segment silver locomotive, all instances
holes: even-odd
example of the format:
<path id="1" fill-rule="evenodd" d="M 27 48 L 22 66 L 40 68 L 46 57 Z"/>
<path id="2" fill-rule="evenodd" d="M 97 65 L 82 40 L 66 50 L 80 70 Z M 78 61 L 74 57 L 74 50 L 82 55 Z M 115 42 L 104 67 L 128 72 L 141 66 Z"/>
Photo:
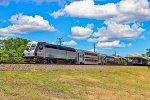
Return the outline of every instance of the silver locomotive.
<path id="1" fill-rule="evenodd" d="M 24 59 L 25 63 L 76 63 L 76 50 L 72 48 L 68 47 L 62 46 L 51 44 L 50 44 L 43 42 L 36 42 L 32 41 L 34 42 L 29 42 L 26 47 L 24 51 Z"/>

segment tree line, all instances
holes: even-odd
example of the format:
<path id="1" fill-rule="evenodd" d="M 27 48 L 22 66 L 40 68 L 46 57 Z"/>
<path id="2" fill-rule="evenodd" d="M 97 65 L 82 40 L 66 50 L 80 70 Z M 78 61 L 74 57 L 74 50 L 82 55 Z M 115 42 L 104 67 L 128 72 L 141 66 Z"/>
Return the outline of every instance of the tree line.
<path id="1" fill-rule="evenodd" d="M 24 61 L 23 56 L 23 52 L 26 46 L 26 45 L 29 41 L 30 40 L 19 38 L 9 38 L 11 39 L 4 40 L 0 40 L 0 63 L 23 63 Z"/>

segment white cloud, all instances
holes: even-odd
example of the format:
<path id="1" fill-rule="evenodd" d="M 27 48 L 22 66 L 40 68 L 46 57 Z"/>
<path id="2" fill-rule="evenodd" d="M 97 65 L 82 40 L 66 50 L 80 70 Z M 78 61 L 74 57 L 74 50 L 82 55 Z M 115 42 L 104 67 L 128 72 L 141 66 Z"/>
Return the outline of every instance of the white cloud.
<path id="1" fill-rule="evenodd" d="M 99 28 L 98 31 L 99 32 L 94 32 L 93 36 L 96 38 L 89 38 L 88 41 L 91 42 L 105 41 L 116 40 L 128 40 L 137 38 L 143 31 L 146 31 L 137 24 L 133 24 L 132 26 L 125 24 L 117 24 L 116 22 L 106 21 L 106 23 L 105 21 L 106 27 Z"/>
<path id="2" fill-rule="evenodd" d="M 73 40 L 70 41 L 66 42 L 63 42 L 63 45 L 70 46 L 74 46 L 78 44 Z"/>
<path id="3" fill-rule="evenodd" d="M 99 41 L 99 38 L 90 38 L 86 41 L 91 42 L 95 42 Z"/>
<path id="4" fill-rule="evenodd" d="M 10 20 L 12 24 L 12 25 L 9 26 L 5 28 L 0 28 L 0 35 L 5 36 L 12 36 L 18 34 L 22 34 L 30 32 L 43 31 L 53 31 L 55 30 L 53 26 L 51 26 L 47 20 L 43 19 L 44 18 L 38 15 L 35 15 L 34 17 L 21 14 L 15 14 L 17 15 L 13 15 Z"/>
<path id="5" fill-rule="evenodd" d="M 116 40 L 115 41 L 109 42 L 99 42 L 97 43 L 97 47 L 104 48 L 109 48 L 107 49 L 111 48 L 120 47 L 125 47 L 125 44 L 120 43 L 120 41 Z"/>
<path id="6" fill-rule="evenodd" d="M 86 41 L 91 42 L 105 41 L 108 41 L 109 40 L 108 37 L 99 37 L 97 38 L 90 38 Z"/>
<path id="7" fill-rule="evenodd" d="M 81 1 L 79 0 L 32 0 L 34 2 L 40 4 L 46 2 L 46 3 L 55 2 L 59 4 L 61 6 L 63 6 L 68 3 L 75 1 Z M 27 0 L 29 3 L 31 0 Z M 18 0 L 20 1 L 22 0 Z"/>
<path id="8" fill-rule="evenodd" d="M 86 27 L 90 29 L 92 29 L 94 26 L 94 24 L 90 23 L 92 24 L 88 24 Z"/>
<path id="9" fill-rule="evenodd" d="M 86 28 L 78 26 L 73 27 L 71 29 L 71 33 L 72 31 L 71 37 L 77 39 L 85 39 L 91 36 L 91 35 L 93 31 L 94 30 L 90 30 L 92 29 L 86 27 Z"/>
<path id="10" fill-rule="evenodd" d="M 143 35 L 139 37 L 142 39 L 146 39 L 147 38 Z"/>
<path id="11" fill-rule="evenodd" d="M 105 19 L 107 17 L 109 18 L 113 16 L 118 12 L 116 12 L 116 8 L 115 4 L 112 3 L 104 5 L 94 5 L 94 1 L 92 0 L 84 0 L 82 1 L 74 2 L 69 5 L 66 5 L 64 9 L 65 12 L 71 16 L 76 17 L 92 18 L 101 19 Z"/>
<path id="12" fill-rule="evenodd" d="M 44 3 L 48 3 L 55 2 L 59 4 L 57 5 L 63 6 L 69 2 L 78 1 L 80 0 L 0 0 L 0 5 L 7 6 L 12 2 L 17 2 L 30 3 L 35 3 L 39 4 Z"/>
<path id="13" fill-rule="evenodd" d="M 110 49 L 115 48 L 128 47 L 132 46 L 132 44 L 130 43 L 128 44 L 122 43 L 118 40 L 113 40 L 115 41 L 105 42 L 99 42 L 95 45 L 98 47 L 104 49 Z"/>
<path id="14" fill-rule="evenodd" d="M 64 16 L 64 14 L 63 10 L 59 10 L 59 11 L 51 13 L 50 12 L 50 16 L 54 16 L 52 17 L 57 18 L 61 16 Z"/>
<path id="15" fill-rule="evenodd" d="M 124 0 L 120 1 L 118 8 L 119 13 L 120 11 L 120 15 L 113 19 L 116 20 L 118 22 L 127 22 L 125 23 L 129 22 L 128 23 L 137 21 L 141 21 L 150 19 L 150 10 L 149 1 L 147 0 Z"/>
<path id="16" fill-rule="evenodd" d="M 96 5 L 94 4 L 94 0 L 81 0 L 83 1 L 79 1 L 73 2 L 68 5 L 67 4 L 63 10 L 59 10 L 57 11 L 60 13 L 62 11 L 62 13 L 67 14 L 73 17 L 91 18 L 105 20 L 110 20 L 115 21 L 121 23 L 129 23 L 133 22 L 146 20 L 150 19 L 150 8 L 148 0 L 121 0 L 120 2 L 114 3 L 109 3 L 102 5 Z"/>
<path id="17" fill-rule="evenodd" d="M 126 45 L 128 46 L 126 47 L 131 47 L 132 45 L 132 43 L 130 43 Z"/>

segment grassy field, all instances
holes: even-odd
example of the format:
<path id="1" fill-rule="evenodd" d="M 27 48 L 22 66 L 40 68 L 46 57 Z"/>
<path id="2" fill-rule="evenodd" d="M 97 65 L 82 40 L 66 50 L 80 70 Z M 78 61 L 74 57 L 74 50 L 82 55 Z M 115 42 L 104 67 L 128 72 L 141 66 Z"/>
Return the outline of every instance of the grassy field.
<path id="1" fill-rule="evenodd" d="M 86 100 L 94 100 L 98 99 L 103 100 L 150 100 L 150 69 L 148 68 L 109 68 L 111 69 L 106 68 L 108 69 L 90 70 L 65 70 L 43 71 L 0 71 L 0 96 L 1 100 L 6 100 L 10 99 L 11 100 L 15 99 L 36 100 L 45 100 L 49 99 L 52 100 L 67 99 L 71 100 L 69 99 L 77 100 L 75 99 Z"/>

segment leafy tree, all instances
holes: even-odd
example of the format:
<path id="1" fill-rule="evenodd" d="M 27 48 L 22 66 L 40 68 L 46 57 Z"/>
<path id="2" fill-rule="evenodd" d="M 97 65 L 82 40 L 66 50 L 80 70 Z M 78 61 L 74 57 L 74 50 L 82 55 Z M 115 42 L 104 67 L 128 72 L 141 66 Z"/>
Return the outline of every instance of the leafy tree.
<path id="1" fill-rule="evenodd" d="M 147 57 L 150 57 L 150 49 L 147 49 L 147 54 L 146 52 Z"/>
<path id="2" fill-rule="evenodd" d="M 142 54 L 142 57 L 146 57 L 146 55 L 144 54 Z"/>
<path id="3" fill-rule="evenodd" d="M 1 40 L 0 43 L 4 43 L 5 47 L 4 49 L 0 49 L 0 63 L 22 63 L 23 61 L 23 52 L 26 45 L 26 44 L 30 41 L 25 39 L 19 38 L 14 38 L 16 39 L 10 38 L 12 39 L 5 40 Z"/>
<path id="4" fill-rule="evenodd" d="M 149 66 L 150 64 L 150 49 L 147 49 L 147 50 L 146 57 L 147 55 L 149 62 Z"/>

